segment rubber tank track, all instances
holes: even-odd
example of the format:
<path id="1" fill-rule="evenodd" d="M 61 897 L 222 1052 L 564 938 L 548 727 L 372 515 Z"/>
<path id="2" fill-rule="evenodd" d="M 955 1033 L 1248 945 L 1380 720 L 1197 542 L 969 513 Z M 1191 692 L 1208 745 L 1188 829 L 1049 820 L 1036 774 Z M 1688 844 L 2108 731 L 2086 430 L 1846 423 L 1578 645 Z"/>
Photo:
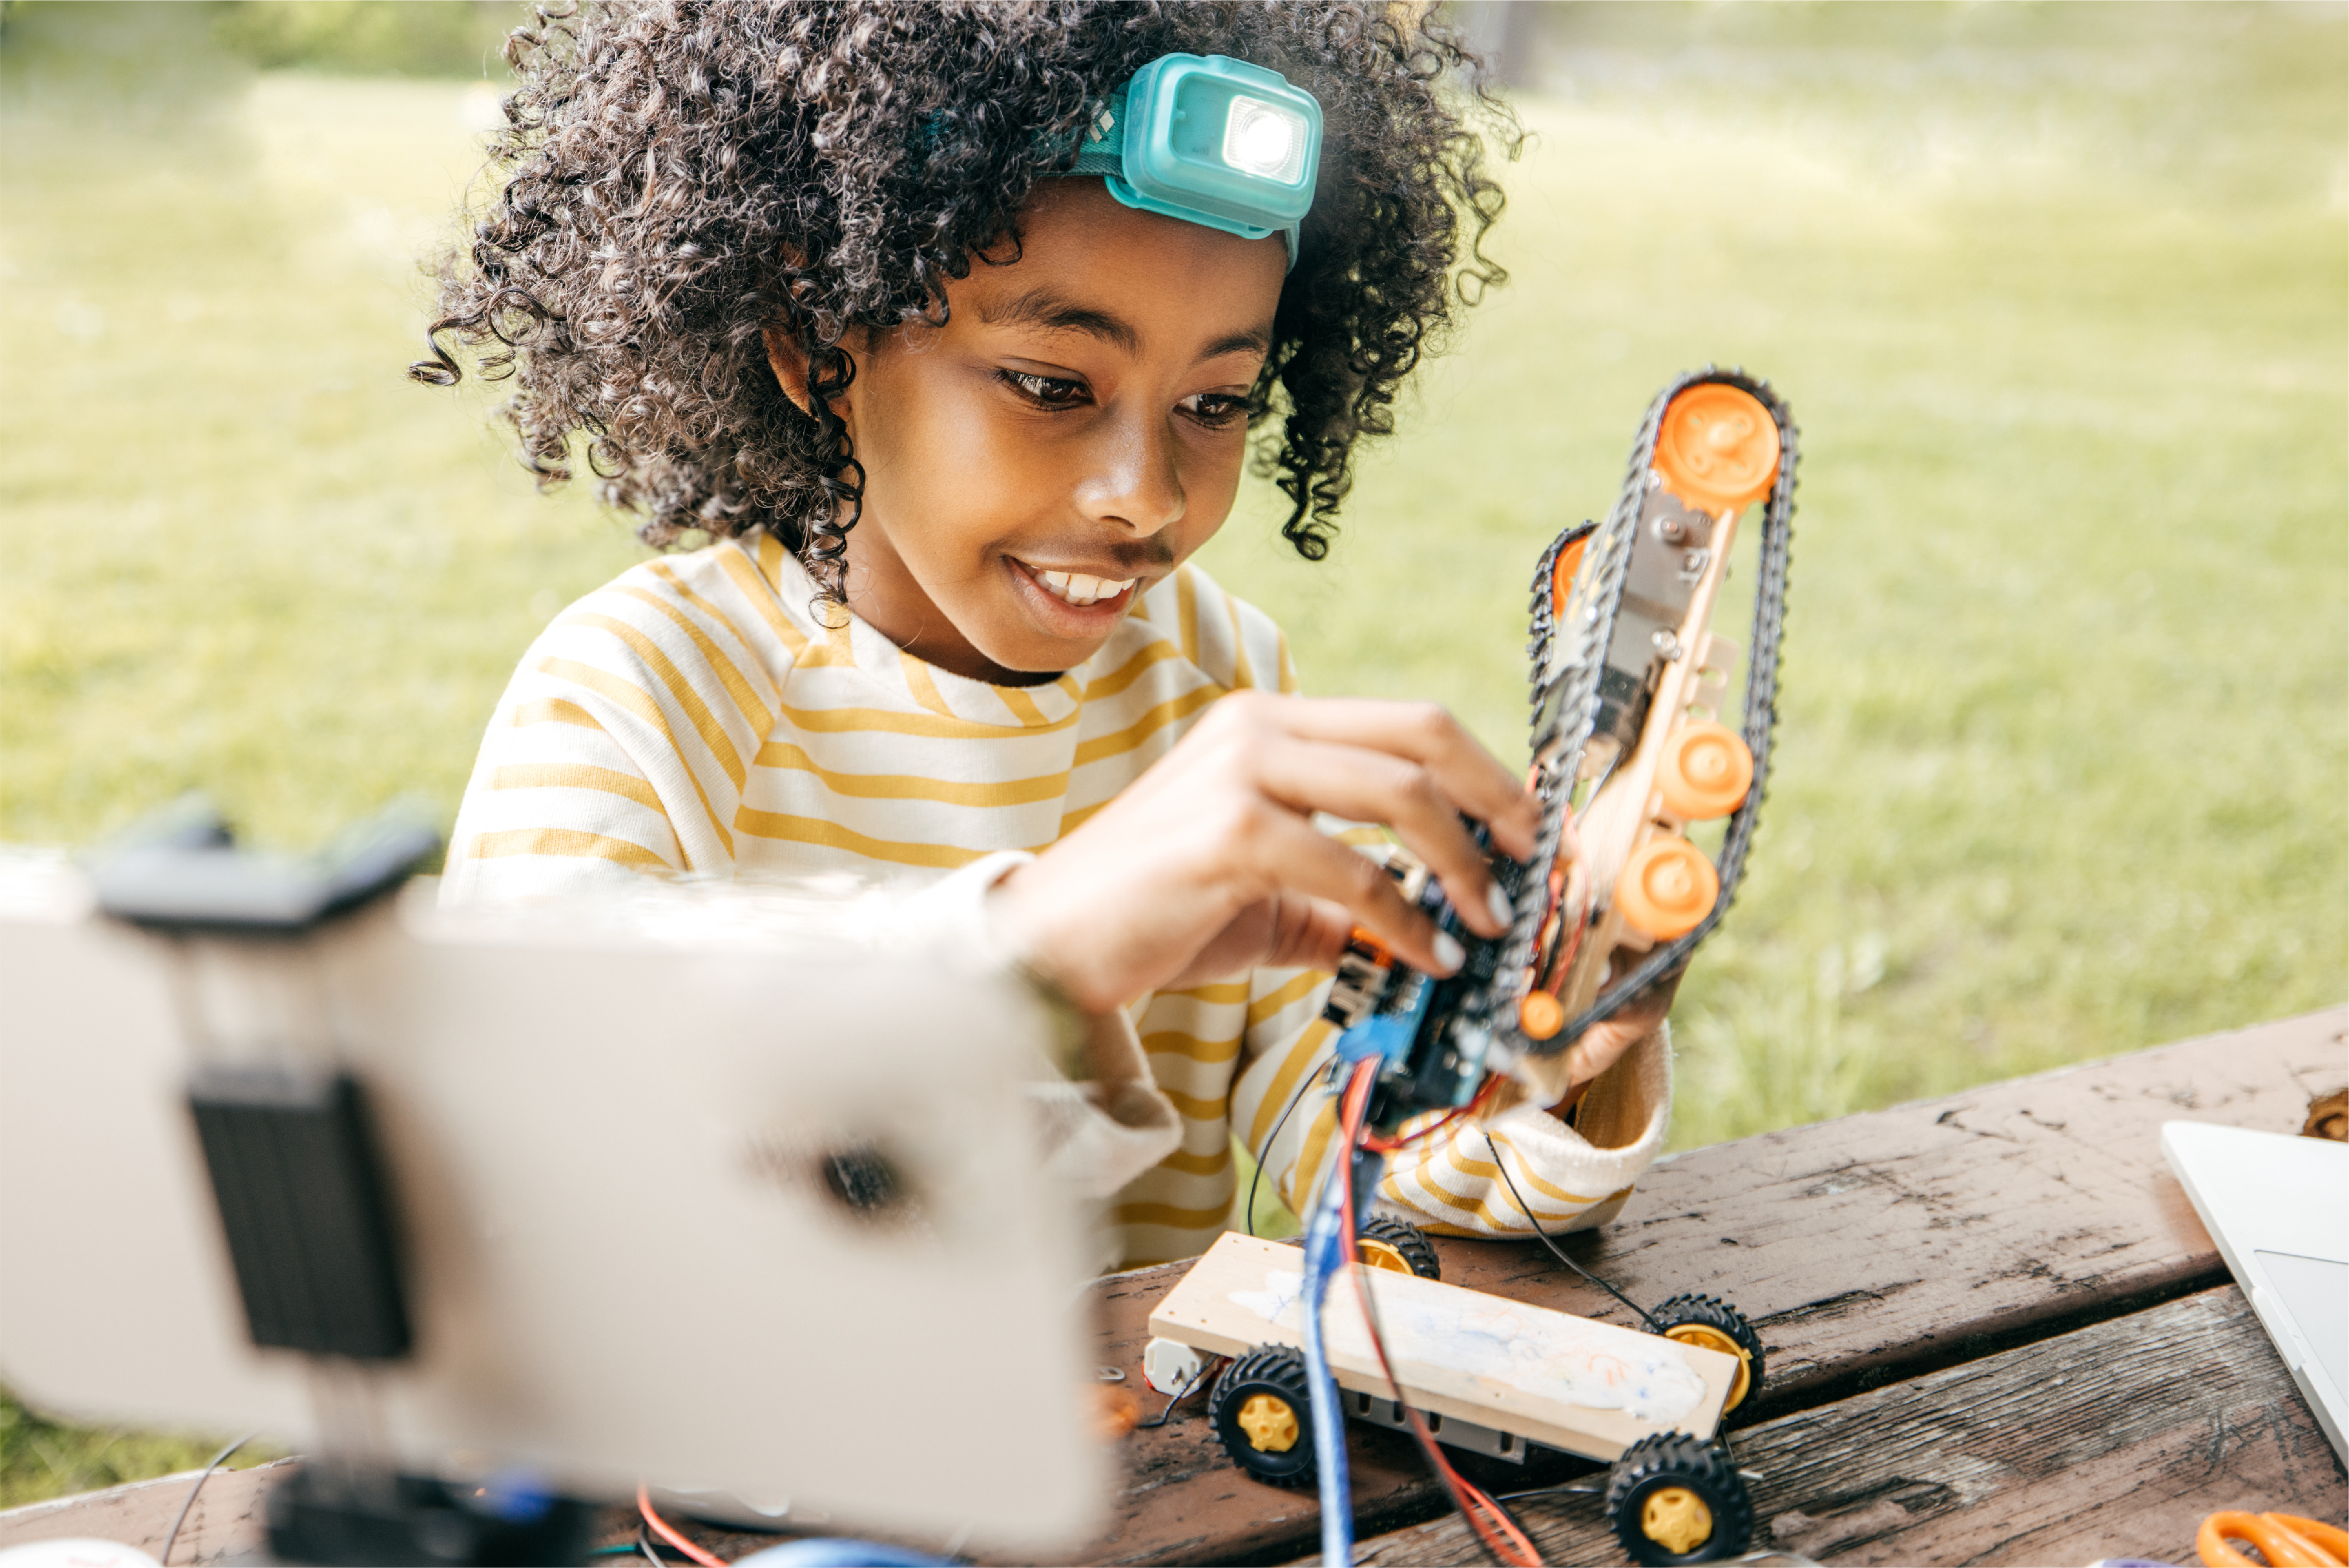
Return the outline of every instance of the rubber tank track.
<path id="1" fill-rule="evenodd" d="M 1551 575 L 1557 552 L 1578 530 L 1561 535 L 1541 557 L 1532 587 L 1532 757 L 1559 748 L 1537 785 L 1544 807 L 1535 853 L 1501 877 L 1519 911 L 1490 985 L 1463 1009 L 1514 1048 L 1534 1055 L 1555 1055 L 1685 962 L 1725 914 L 1743 873 L 1763 802 L 1776 719 L 1775 707 L 1790 552 L 1798 433 L 1788 410 L 1765 382 L 1738 370 L 1709 366 L 1674 380 L 1651 402 L 1636 439 L 1622 491 L 1609 516 L 1589 536 L 1568 612 L 1582 606 L 1578 626 L 1558 626 L 1552 610 Z M 1518 1027 L 1517 1014 L 1547 910 L 1547 885 L 1562 841 L 1570 798 L 1599 711 L 1599 680 L 1621 595 L 1664 410 L 1680 393 L 1704 382 L 1732 385 L 1755 397 L 1773 417 L 1780 438 L 1779 467 L 1763 521 L 1744 714 L 1744 736 L 1754 760 L 1747 799 L 1729 819 L 1719 863 L 1720 894 L 1712 911 L 1689 934 L 1652 950 L 1636 968 L 1547 1041 L 1531 1041 Z M 1561 637 L 1573 637 L 1573 646 L 1557 649 Z"/>

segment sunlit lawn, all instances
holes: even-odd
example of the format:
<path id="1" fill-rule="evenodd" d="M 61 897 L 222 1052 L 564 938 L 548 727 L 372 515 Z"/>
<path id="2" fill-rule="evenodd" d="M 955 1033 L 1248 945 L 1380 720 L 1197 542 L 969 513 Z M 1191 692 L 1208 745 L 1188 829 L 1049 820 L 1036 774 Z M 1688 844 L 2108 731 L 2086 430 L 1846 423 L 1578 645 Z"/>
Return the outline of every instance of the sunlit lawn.
<path id="1" fill-rule="evenodd" d="M 1523 106 L 1534 130 L 1495 250 L 1516 273 L 1427 378 L 1397 441 L 1364 465 L 1337 555 L 1311 568 L 1278 553 L 1260 495 L 1208 551 L 1210 568 L 1284 621 L 1311 690 L 1441 696 L 1507 756 L 1521 753 L 1523 580 L 1553 530 L 1608 505 L 1641 407 L 1672 372 L 1714 359 L 1770 375 L 1802 421 L 1804 462 L 1777 768 L 1748 884 L 1682 995 L 1676 1143 L 1692 1145 L 2341 1001 L 2349 780 L 2349 457 L 2344 454 L 2344 26 L 2338 11 L 1902 7 L 1836 37 L 1663 47 L 1591 36 Z M 0 472 L 0 837 L 86 843 L 191 786 L 210 789 L 263 838 L 303 844 L 400 793 L 452 812 L 482 720 L 526 640 L 559 606 L 641 553 L 585 496 L 535 497 L 471 399 L 407 384 L 421 319 L 415 253 L 447 228 L 486 104 L 461 86 L 272 77 L 189 125 L 156 109 L 144 134 L 16 112 L 0 139 L 0 349 L 9 461 Z M 10 1444 L 0 1503 L 114 1479 L 120 1463 Z M 129 1462 L 130 1472 L 202 1460 L 187 1446 Z"/>

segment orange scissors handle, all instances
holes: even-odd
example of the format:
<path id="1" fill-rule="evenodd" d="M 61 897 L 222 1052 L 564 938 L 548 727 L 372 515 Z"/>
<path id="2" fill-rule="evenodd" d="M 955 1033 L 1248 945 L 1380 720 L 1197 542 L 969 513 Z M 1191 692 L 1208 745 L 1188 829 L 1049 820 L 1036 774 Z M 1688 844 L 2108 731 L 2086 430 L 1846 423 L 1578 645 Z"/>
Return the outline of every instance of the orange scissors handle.
<path id="1" fill-rule="evenodd" d="M 2256 1568 L 2256 1560 L 2238 1552 L 2230 1541 L 2244 1541 L 2255 1547 L 2271 1568 L 2349 1568 L 2349 1532 L 2315 1521 L 2275 1512 L 2257 1514 L 2229 1510 L 2208 1516 L 2198 1533 L 2197 1549 L 2205 1568 Z"/>

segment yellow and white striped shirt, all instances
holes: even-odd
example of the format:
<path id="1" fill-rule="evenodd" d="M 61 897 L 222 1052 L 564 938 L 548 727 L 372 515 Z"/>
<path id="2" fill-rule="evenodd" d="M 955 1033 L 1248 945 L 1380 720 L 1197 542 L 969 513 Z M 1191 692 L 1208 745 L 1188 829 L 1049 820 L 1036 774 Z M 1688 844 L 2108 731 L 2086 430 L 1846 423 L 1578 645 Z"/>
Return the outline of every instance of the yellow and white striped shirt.
<path id="1" fill-rule="evenodd" d="M 914 659 L 858 617 L 818 603 L 814 584 L 779 542 L 758 534 L 642 563 L 568 609 L 530 648 L 493 717 L 459 814 L 441 896 L 448 902 L 500 901 L 574 891 L 647 872 L 801 877 L 834 872 L 912 891 L 1000 851 L 1040 851 L 1085 820 L 1174 746 L 1210 702 L 1239 687 L 1296 688 L 1286 641 L 1272 622 L 1188 565 L 1150 592 L 1092 659 L 1042 686 L 999 687 Z M 1298 1172 L 1319 1173 L 1330 1155 L 1335 1108 L 1319 1078 L 1331 1040 L 1320 1016 L 1329 977 L 1314 971 L 1260 969 L 1229 982 L 1151 995 L 1128 1008 L 1155 1081 L 1181 1116 L 1182 1146 L 1119 1191 L 1112 1208 L 1127 1264 L 1195 1255 L 1228 1224 L 1235 1199 L 1234 1135 L 1259 1154 L 1285 1200 L 1299 1204 Z M 1608 1218 L 1660 1147 L 1669 1086 L 1661 1038 L 1636 1049 L 1593 1090 L 1578 1119 L 1589 1138 L 1529 1108 L 1426 1149 L 1401 1156 L 1381 1193 L 1436 1230 L 1475 1234 L 1531 1234 L 1493 1164 L 1501 1158 L 1547 1229 Z"/>

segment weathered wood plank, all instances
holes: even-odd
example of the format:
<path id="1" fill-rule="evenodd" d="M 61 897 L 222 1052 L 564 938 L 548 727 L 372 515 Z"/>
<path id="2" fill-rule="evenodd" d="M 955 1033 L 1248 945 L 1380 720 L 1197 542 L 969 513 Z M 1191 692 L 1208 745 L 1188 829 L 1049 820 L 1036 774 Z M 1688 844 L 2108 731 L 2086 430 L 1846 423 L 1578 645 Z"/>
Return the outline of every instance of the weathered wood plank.
<path id="1" fill-rule="evenodd" d="M 112 1541 L 159 1555 L 172 1522 L 198 1477 L 191 1471 L 0 1511 L 0 1550 L 46 1540 L 81 1538 Z M 266 1532 L 263 1507 L 268 1489 L 285 1475 L 295 1461 L 280 1460 L 244 1470 L 215 1472 L 202 1486 L 171 1551 L 176 1564 L 204 1564 L 247 1560 L 259 1550 Z"/>
<path id="2" fill-rule="evenodd" d="M 2011 1339 L 2218 1281 L 2224 1267 L 2158 1149 L 2159 1123 L 2180 1117 L 2297 1133 L 2312 1097 L 2349 1076 L 2349 1009 L 2330 1011 L 1987 1087 L 1972 1092 L 1701 1150 L 1655 1168 L 1615 1225 L 1577 1244 L 1581 1260 L 1640 1301 L 1692 1289 L 1729 1295 L 1759 1325 L 1769 1354 L 1769 1386 L 1748 1420 L 1847 1391 L 1863 1380 L 1971 1354 L 1967 1341 Z M 1447 1279 L 1576 1310 L 1555 1296 L 1568 1291 L 1599 1316 L 1604 1304 L 1535 1248 L 1466 1243 L 1445 1253 Z"/>
<path id="3" fill-rule="evenodd" d="M 1694 1289 L 1729 1295 L 1759 1323 L 1770 1359 L 1769 1387 L 1732 1422 L 1764 1420 L 2215 1285 L 2224 1268 L 2158 1150 L 2158 1123 L 2177 1116 L 2297 1132 L 2313 1097 L 2342 1086 L 2349 1010 L 2336 1008 L 1924 1102 L 1697 1150 L 1653 1169 L 1612 1228 L 1568 1241 L 1574 1254 L 1641 1301 Z M 1239 1475 L 1216 1448 L 1195 1397 L 1167 1426 L 1123 1439 L 1128 1478 L 1109 1527 L 1070 1561 L 1104 1563 L 1279 1561 L 1308 1549 L 1318 1527 L 1312 1497 L 1264 1487 Z M 1621 1321 L 1621 1312 L 1533 1246 L 1440 1240 L 1446 1280 L 1578 1314 Z M 1352 1441 L 1356 1511 L 1364 1533 L 1432 1516 L 1438 1503 L 1413 1448 L 1402 1434 L 1361 1429 Z M 1180 1264 L 1108 1277 L 1095 1290 L 1102 1363 L 1125 1368 L 1137 1387 L 1148 1314 L 1184 1271 Z"/>
<path id="4" fill-rule="evenodd" d="M 1697 1290 L 1730 1296 L 1758 1324 L 1768 1353 L 1768 1387 L 1732 1420 L 1756 1421 L 2215 1284 L 2225 1269 L 2158 1149 L 2158 1124 L 2178 1116 L 2297 1132 L 2313 1097 L 2343 1083 L 2349 1009 L 2334 1008 L 1923 1102 L 1696 1150 L 1652 1169 L 1613 1226 L 1568 1243 L 1577 1258 L 1642 1302 Z M 1168 1427 L 1125 1439 L 1129 1480 L 1112 1526 L 1071 1562 L 1255 1562 L 1307 1549 L 1317 1528 L 1314 1501 L 1243 1480 L 1212 1442 L 1195 1397 Z M 1578 1314 L 1621 1322 L 1622 1311 L 1531 1244 L 1440 1241 L 1445 1280 Z M 1355 1437 L 1354 1493 L 1364 1532 L 1434 1511 L 1437 1497 L 1406 1438 L 1367 1430 Z M 1181 1264 L 1111 1277 L 1099 1287 L 1102 1361 L 1138 1376 L 1149 1311 L 1184 1271 Z"/>
<path id="5" fill-rule="evenodd" d="M 2231 1284 L 1750 1429 L 1734 1439 L 1739 1465 L 1762 1476 L 1751 1485 L 1758 1522 L 1754 1542 L 1835 1563 L 2063 1563 L 2125 1556 L 2189 1563 L 2200 1519 L 2221 1508 L 2276 1509 L 2329 1520 L 2341 1517 L 2349 1480 L 2240 1293 Z M 1620 1562 L 1620 1552 L 1594 1497 L 1521 1501 L 1518 1514 L 1551 1564 Z M 1381 1565 L 1477 1563 L 1486 1561 L 1464 1524 L 1450 1518 L 1369 1542 L 1359 1561 Z"/>

